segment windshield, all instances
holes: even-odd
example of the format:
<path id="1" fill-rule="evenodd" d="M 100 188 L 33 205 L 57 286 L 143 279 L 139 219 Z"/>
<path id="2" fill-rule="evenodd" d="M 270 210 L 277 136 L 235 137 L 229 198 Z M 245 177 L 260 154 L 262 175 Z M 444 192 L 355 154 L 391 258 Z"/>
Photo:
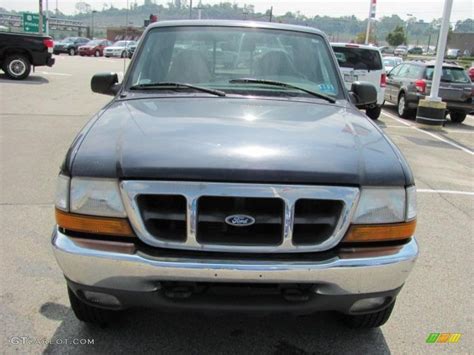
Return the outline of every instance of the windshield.
<path id="1" fill-rule="evenodd" d="M 235 79 L 249 78 L 282 82 L 333 97 L 342 96 L 336 69 L 327 45 L 322 36 L 289 31 L 248 28 L 212 27 L 196 26 L 198 27 L 175 27 L 155 29 L 147 35 L 137 62 L 131 70 L 129 77 L 128 87 L 146 84 L 164 82 L 185 83 L 246 95 L 271 95 L 289 91 L 294 95 L 311 96 L 304 92 L 286 87 L 273 86 L 252 82 L 230 82 Z"/>
<path id="2" fill-rule="evenodd" d="M 384 63 L 385 66 L 389 66 L 394 67 L 396 64 L 395 60 L 391 59 L 384 59 L 383 63 Z"/>
<path id="3" fill-rule="evenodd" d="M 77 39 L 72 37 L 68 37 L 64 39 L 63 38 L 62 42 L 67 43 L 71 43 L 75 41 Z"/>
<path id="4" fill-rule="evenodd" d="M 87 45 L 90 46 L 95 46 L 100 45 L 102 41 L 100 40 L 94 40 L 87 42 Z"/>
<path id="5" fill-rule="evenodd" d="M 382 62 L 381 57 L 378 51 L 368 49 L 349 47 L 332 47 L 335 53 L 338 60 L 340 66 L 344 68 L 349 68 L 357 70 L 382 70 Z"/>
<path id="6" fill-rule="evenodd" d="M 113 46 L 122 47 L 126 47 L 127 43 L 126 41 L 118 41 L 114 43 Z"/>
<path id="7" fill-rule="evenodd" d="M 443 67 L 441 81 L 445 82 L 460 83 L 470 83 L 470 80 L 464 69 L 460 68 Z M 428 80 L 432 80 L 434 72 L 434 67 L 427 67 L 425 74 L 425 78 Z"/>

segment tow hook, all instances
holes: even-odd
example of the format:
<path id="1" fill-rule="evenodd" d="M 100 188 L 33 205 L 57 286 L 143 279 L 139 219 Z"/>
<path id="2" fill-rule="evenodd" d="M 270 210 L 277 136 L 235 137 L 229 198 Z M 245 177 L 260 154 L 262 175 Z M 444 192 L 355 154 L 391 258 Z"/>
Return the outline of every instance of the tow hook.
<path id="1" fill-rule="evenodd" d="M 309 300 L 309 293 L 303 290 L 296 288 L 288 288 L 283 290 L 283 295 L 284 299 L 290 302 L 304 302 Z"/>
<path id="2" fill-rule="evenodd" d="M 164 290 L 165 294 L 165 296 L 169 298 L 184 299 L 189 298 L 192 294 L 193 292 L 191 287 L 185 286 L 174 286 L 176 287 L 171 287 Z"/>

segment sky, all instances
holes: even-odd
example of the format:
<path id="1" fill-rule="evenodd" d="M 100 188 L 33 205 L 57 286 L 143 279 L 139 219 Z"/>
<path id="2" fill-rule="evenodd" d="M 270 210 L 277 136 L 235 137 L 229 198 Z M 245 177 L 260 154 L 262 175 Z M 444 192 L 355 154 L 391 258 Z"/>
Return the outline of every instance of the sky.
<path id="1" fill-rule="evenodd" d="M 354 15 L 360 19 L 367 18 L 369 10 L 369 0 L 243 0 L 226 0 L 230 2 L 235 2 L 240 5 L 249 4 L 255 5 L 256 11 L 263 12 L 273 6 L 275 15 L 281 15 L 289 11 L 295 12 L 299 11 L 308 17 L 316 15 L 337 17 Z M 443 8 L 444 0 L 377 0 L 377 18 L 396 14 L 407 20 L 409 14 L 426 21 L 441 17 Z M 454 0 L 453 8 L 450 21 L 454 22 L 474 17 L 474 0 Z M 38 5 L 38 0 L 0 0 L 0 6 L 9 10 L 24 11 L 37 11 Z M 76 0 L 43 0 L 43 2 L 49 1 L 49 8 L 54 10 L 57 1 L 59 10 L 67 14 L 75 14 Z M 118 8 L 125 8 L 128 0 L 81 0 L 90 4 L 93 8 L 98 10 L 102 9 L 104 3 L 111 4 Z M 224 0 L 202 0 L 203 3 L 216 4 Z M 156 0 L 156 3 L 165 5 L 170 0 Z M 143 4 L 144 0 L 136 0 L 137 4 Z M 130 4 L 136 1 L 129 0 Z M 195 4 L 200 0 L 194 0 Z"/>

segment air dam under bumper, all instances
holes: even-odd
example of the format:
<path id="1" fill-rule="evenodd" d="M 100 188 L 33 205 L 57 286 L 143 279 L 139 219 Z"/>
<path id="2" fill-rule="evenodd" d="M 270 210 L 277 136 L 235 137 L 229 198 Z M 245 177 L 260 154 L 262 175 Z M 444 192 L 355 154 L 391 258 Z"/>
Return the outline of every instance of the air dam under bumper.
<path id="1" fill-rule="evenodd" d="M 266 283 L 305 283 L 318 285 L 318 293 L 329 295 L 341 295 L 383 292 L 398 289 L 403 285 L 413 266 L 418 254 L 418 247 L 415 238 L 392 253 L 371 253 L 367 256 L 355 254 L 348 256 L 333 257 L 323 261 L 249 260 L 226 259 L 220 254 L 214 258 L 205 259 L 188 257 L 178 258 L 150 256 L 138 251 L 130 254 L 94 249 L 82 246 L 56 228 L 53 232 L 52 241 L 54 254 L 67 279 L 81 285 L 114 290 L 141 292 L 150 292 L 158 290 L 161 281 Z"/>

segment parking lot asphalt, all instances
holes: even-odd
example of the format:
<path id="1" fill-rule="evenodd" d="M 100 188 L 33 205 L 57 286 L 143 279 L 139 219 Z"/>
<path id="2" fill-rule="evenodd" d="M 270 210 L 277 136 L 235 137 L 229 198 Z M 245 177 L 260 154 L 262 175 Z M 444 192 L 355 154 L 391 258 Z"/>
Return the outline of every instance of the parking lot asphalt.
<path id="1" fill-rule="evenodd" d="M 338 323 L 331 314 L 325 313 L 301 317 L 281 315 L 254 317 L 239 315 L 207 316 L 191 314 L 165 314 L 155 311 L 128 311 L 120 321 L 103 328 L 86 326 L 77 320 L 70 309 L 64 280 L 51 252 L 50 237 L 54 222 L 53 203 L 56 176 L 65 153 L 75 135 L 94 113 L 109 101 L 110 97 L 93 94 L 89 88 L 90 77 L 96 72 L 105 71 L 123 72 L 128 60 L 58 56 L 54 68 L 39 68 L 29 79 L 20 82 L 10 81 L 0 74 L 0 207 L 2 245 L 0 259 L 0 347 L 2 352 L 91 353 L 236 353 L 248 354 L 375 353 L 470 353 L 473 349 L 473 276 L 472 259 L 474 227 L 474 118 L 470 115 L 463 124 L 448 124 L 441 130 L 432 131 L 420 128 L 414 122 L 398 118 L 394 107 L 388 105 L 377 123 L 401 149 L 409 161 L 416 178 L 419 210 L 417 236 L 421 251 L 419 260 L 400 295 L 391 318 L 387 324 L 379 329 L 368 331 L 348 330 Z M 458 344 L 428 344 L 424 341 L 432 332 L 445 333 L 463 333 Z M 94 343 L 80 346 L 81 338 Z"/>

